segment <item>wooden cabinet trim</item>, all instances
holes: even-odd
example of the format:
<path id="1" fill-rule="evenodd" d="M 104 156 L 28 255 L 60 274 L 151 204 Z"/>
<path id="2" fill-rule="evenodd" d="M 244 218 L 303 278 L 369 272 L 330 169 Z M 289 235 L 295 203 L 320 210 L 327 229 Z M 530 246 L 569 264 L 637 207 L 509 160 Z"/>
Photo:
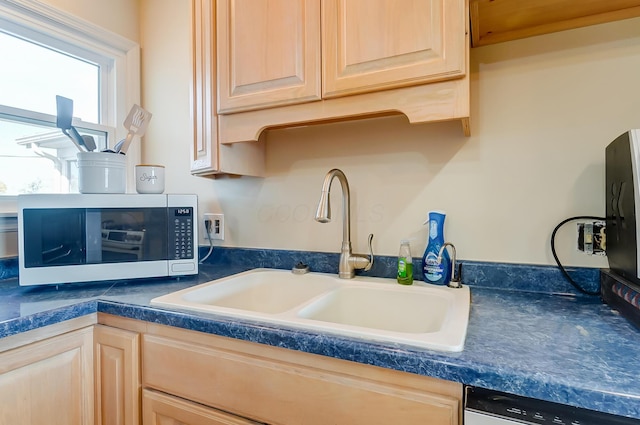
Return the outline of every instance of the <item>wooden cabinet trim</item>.
<path id="1" fill-rule="evenodd" d="M 462 122 L 464 136 L 470 136 L 469 120 L 470 112 L 470 77 L 466 74 L 464 78 L 440 82 L 331 99 L 308 103 L 219 116 L 219 131 L 220 143 L 225 144 L 258 140 L 262 131 L 272 128 L 303 125 L 396 114 L 404 114 L 411 123 L 419 123 L 458 120 Z"/>
<path id="2" fill-rule="evenodd" d="M 2 338 L 0 338 L 0 353 L 36 342 L 60 335 L 67 332 L 71 332 L 86 327 L 91 326 L 97 322 L 97 314 L 93 313 L 87 315 L 50 325 Z"/>
<path id="3" fill-rule="evenodd" d="M 103 325 L 133 332 L 141 333 L 147 331 L 149 322 L 146 322 L 142 320 L 133 319 L 107 313 L 99 312 L 97 315 L 97 323 Z"/>
<path id="4" fill-rule="evenodd" d="M 611 0 L 607 1 L 595 0 L 503 0 L 499 1 L 487 0 L 471 0 L 470 7 L 470 17 L 472 37 L 472 46 L 476 47 L 587 26 L 636 17 L 640 16 L 640 0 Z"/>
<path id="5" fill-rule="evenodd" d="M 193 134 L 194 140 L 191 153 L 191 173 L 205 173 L 218 171 L 219 165 L 217 146 L 217 121 L 215 109 L 216 95 L 216 85 L 215 72 L 216 66 L 215 43 L 215 19 L 214 0 L 191 0 L 192 36 L 192 79 L 190 87 L 191 95 L 191 112 L 193 120 Z"/>

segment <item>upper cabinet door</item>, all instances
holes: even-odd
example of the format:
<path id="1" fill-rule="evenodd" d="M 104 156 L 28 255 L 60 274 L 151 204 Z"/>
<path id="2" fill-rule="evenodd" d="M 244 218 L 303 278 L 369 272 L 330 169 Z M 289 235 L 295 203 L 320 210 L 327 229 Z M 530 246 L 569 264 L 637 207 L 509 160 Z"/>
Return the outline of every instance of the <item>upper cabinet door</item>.
<path id="1" fill-rule="evenodd" d="M 218 0 L 217 5 L 217 67 L 219 88 L 218 95 L 218 113 L 235 112 L 317 100 L 321 99 L 320 76 L 320 0 Z"/>
<path id="2" fill-rule="evenodd" d="M 464 76 L 466 63 L 465 52 L 466 9 L 464 0 L 322 0 L 323 66 L 323 97 L 327 98 L 419 84 Z"/>

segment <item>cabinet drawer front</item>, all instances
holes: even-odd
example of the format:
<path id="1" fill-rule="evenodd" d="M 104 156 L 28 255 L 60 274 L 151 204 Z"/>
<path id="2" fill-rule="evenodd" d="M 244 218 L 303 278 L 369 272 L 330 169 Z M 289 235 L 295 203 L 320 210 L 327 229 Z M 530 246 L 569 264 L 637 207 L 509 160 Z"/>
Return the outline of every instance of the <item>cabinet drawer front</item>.
<path id="1" fill-rule="evenodd" d="M 143 411 L 143 425 L 252 425 L 257 423 L 243 418 L 170 396 L 150 390 L 144 390 L 142 395 Z"/>
<path id="2" fill-rule="evenodd" d="M 406 382 L 413 382 L 417 376 L 390 371 L 395 383 L 388 383 L 380 379 L 371 379 L 362 369 L 370 366 L 353 364 L 354 374 L 343 371 L 322 369 L 307 361 L 303 364 L 259 355 L 259 349 L 249 353 L 201 345 L 145 334 L 143 345 L 143 385 L 256 420 L 276 424 L 355 424 L 359 423 L 374 424 L 459 424 L 460 403 L 457 398 L 428 392 L 414 386 L 405 386 L 400 376 L 409 375 Z M 300 353 L 300 356 L 310 356 L 324 362 L 324 357 Z M 373 376 L 380 378 L 379 367 Z"/>

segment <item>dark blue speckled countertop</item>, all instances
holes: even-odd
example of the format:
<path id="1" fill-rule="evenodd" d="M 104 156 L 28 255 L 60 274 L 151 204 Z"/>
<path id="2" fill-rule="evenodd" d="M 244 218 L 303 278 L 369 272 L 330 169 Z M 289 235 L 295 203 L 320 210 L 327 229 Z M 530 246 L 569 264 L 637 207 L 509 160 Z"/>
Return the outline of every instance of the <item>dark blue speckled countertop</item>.
<path id="1" fill-rule="evenodd" d="M 151 279 L 37 287 L 19 287 L 16 277 L 0 281 L 0 338 L 99 311 L 115 315 L 195 330 L 424 375 L 535 398 L 640 419 L 640 331 L 596 297 L 578 296 L 563 280 L 555 268 L 543 266 L 522 266 L 485 263 L 463 262 L 463 281 L 471 287 L 472 301 L 468 331 L 464 349 L 461 353 L 448 353 L 419 349 L 396 344 L 373 343 L 325 334 L 313 333 L 261 323 L 228 319 L 220 316 L 167 310 L 149 306 L 150 300 L 161 295 L 231 274 L 258 267 L 288 268 L 301 260 L 311 265 L 313 271 L 332 272 L 337 256 L 325 254 L 259 250 L 219 249 L 212 259 L 212 263 L 201 266 L 199 276 L 176 279 Z M 387 278 L 394 271 L 394 258 L 376 258 L 378 264 L 370 274 Z M 598 270 L 581 269 L 571 271 L 577 278 L 588 281 L 591 290 L 597 285 Z M 234 258 L 242 258 L 242 266 Z"/>

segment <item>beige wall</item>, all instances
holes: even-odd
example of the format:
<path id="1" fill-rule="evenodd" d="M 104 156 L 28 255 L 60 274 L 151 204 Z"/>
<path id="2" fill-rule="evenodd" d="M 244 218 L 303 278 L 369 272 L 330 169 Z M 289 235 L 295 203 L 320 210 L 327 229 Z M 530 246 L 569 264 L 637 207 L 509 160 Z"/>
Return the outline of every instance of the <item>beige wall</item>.
<path id="1" fill-rule="evenodd" d="M 58 9 L 100 26 L 135 42 L 139 42 L 139 0 L 39 0 Z"/>
<path id="2" fill-rule="evenodd" d="M 201 212 L 224 212 L 227 224 L 225 246 L 253 247 L 338 252 L 341 238 L 340 189 L 333 190 L 334 223 L 319 224 L 312 220 L 325 172 L 339 166 L 348 176 L 352 191 L 352 240 L 357 251 L 364 252 L 367 233 L 375 233 L 374 249 L 377 254 L 396 255 L 401 237 L 416 237 L 412 247 L 415 256 L 421 256 L 427 237 L 422 223 L 430 209 L 443 209 L 448 213 L 445 237 L 455 243 L 462 259 L 522 263 L 553 264 L 549 244 L 552 228 L 567 216 L 604 214 L 604 146 L 626 129 L 640 127 L 640 19 L 630 20 L 490 46 L 472 50 L 472 137 L 464 138 L 457 122 L 411 126 L 401 116 L 268 132 L 267 178 L 227 178 L 212 180 L 189 176 L 190 129 L 188 84 L 189 70 L 188 0 L 142 0 L 141 42 L 143 47 L 143 100 L 155 115 L 144 142 L 143 159 L 168 165 L 167 191 L 198 193 Z M 558 235 L 559 254 L 565 264 L 604 267 L 607 260 L 575 252 L 575 224 L 564 227 Z"/>

